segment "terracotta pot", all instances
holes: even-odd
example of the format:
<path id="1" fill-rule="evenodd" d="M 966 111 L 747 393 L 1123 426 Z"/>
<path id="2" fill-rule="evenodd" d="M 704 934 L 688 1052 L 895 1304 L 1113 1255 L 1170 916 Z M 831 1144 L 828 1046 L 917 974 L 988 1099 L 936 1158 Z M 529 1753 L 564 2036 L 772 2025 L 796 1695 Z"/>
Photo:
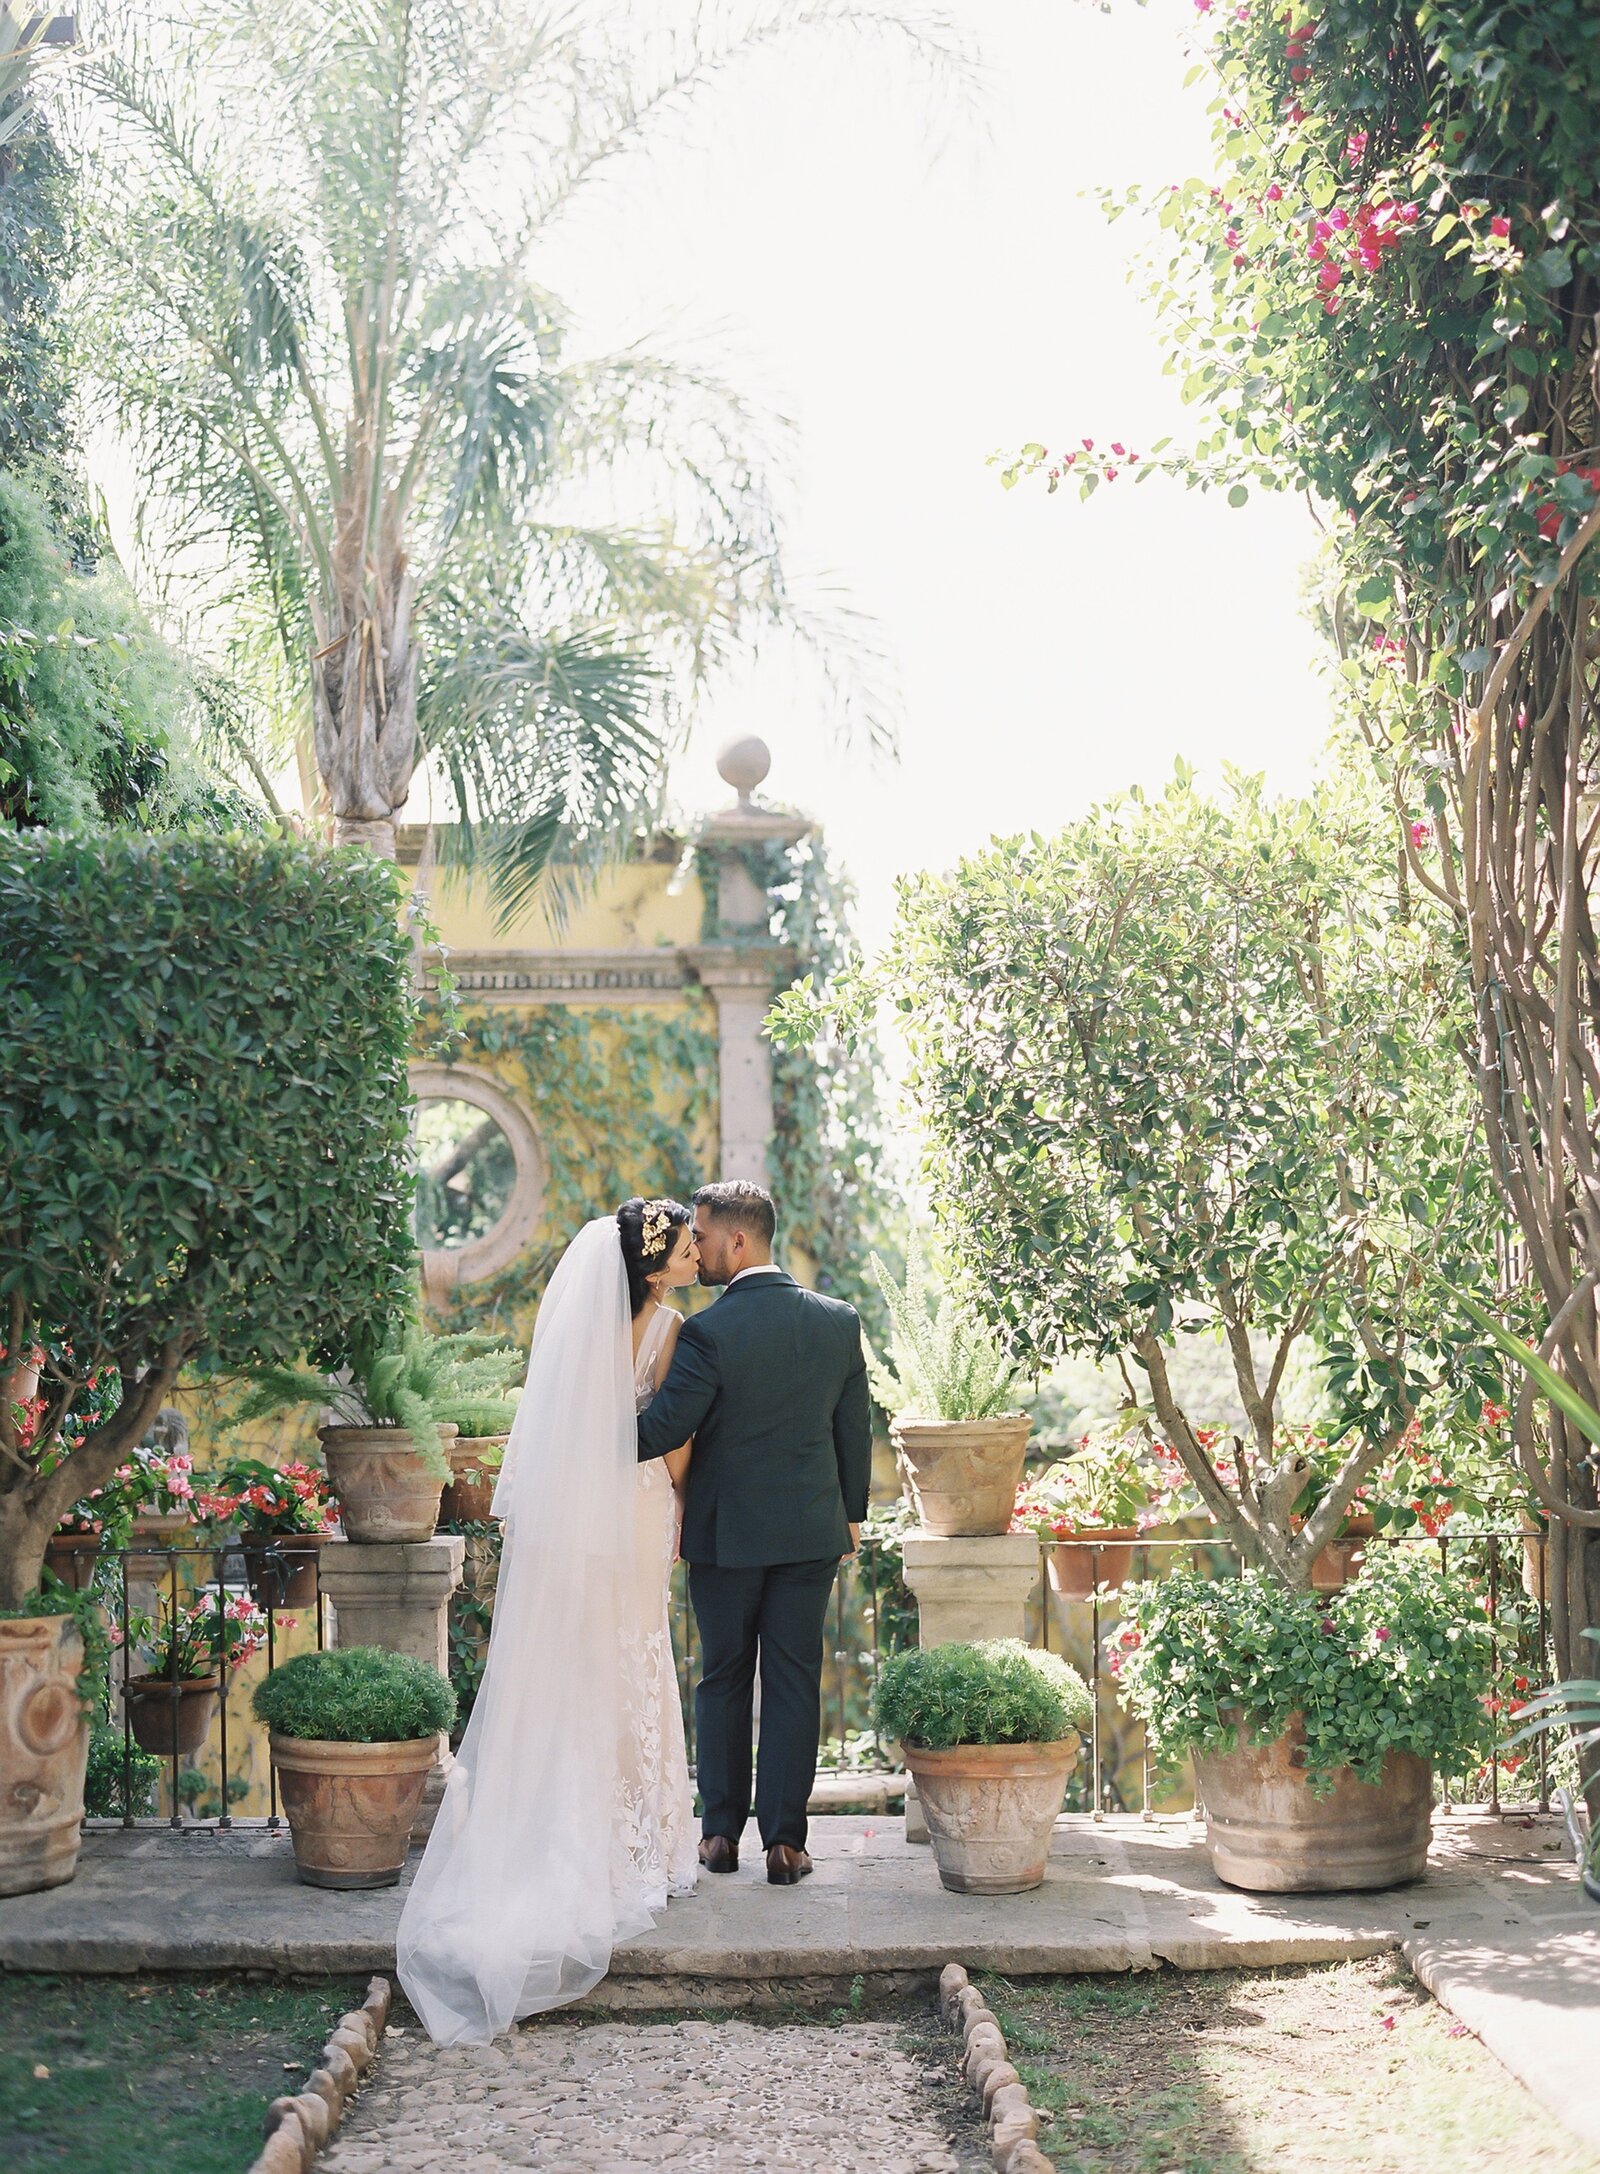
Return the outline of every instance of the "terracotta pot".
<path id="1" fill-rule="evenodd" d="M 83 1661 L 82 1637 L 70 1616 L 0 1620 L 0 1896 L 17 1895 L 65 1883 L 74 1876 L 79 1855 L 89 1728 L 76 1688 Z"/>
<path id="2" fill-rule="evenodd" d="M 291 1738 L 273 1731 L 269 1744 L 294 1849 L 299 1879 L 324 1888 L 357 1889 L 396 1885 L 405 1861 L 409 1838 L 440 1743 L 436 1735 L 405 1742 L 359 1743 Z"/>
<path id="3" fill-rule="evenodd" d="M 220 1681 L 217 1676 L 174 1680 L 161 1675 L 144 1675 L 131 1678 L 124 1692 L 133 1738 L 144 1750 L 159 1757 L 193 1757 L 204 1747 L 216 1712 Z"/>
<path id="4" fill-rule="evenodd" d="M 1218 1877 L 1230 1885 L 1255 1892 L 1363 1891 L 1390 1887 L 1420 1877 L 1425 1869 L 1431 1829 L 1432 1797 L 1431 1762 L 1415 1754 L 1391 1749 L 1377 1784 L 1364 1782 L 1350 1768 L 1337 1769 L 1328 1795 L 1314 1796 L 1306 1778 L 1303 1728 L 1297 1719 L 1278 1740 L 1255 1744 L 1241 1726 L 1238 1749 L 1222 1754 L 1195 1754 L 1197 1789 L 1205 1808 L 1212 1865 Z"/>
<path id="5" fill-rule="evenodd" d="M 39 1370 L 36 1366 L 18 1364 L 0 1375 L 0 1402 L 25 1403 L 31 1401 L 38 1393 Z"/>
<path id="6" fill-rule="evenodd" d="M 1310 1589 L 1319 1592 L 1332 1592 L 1340 1589 L 1361 1571 L 1366 1557 L 1366 1542 L 1375 1537 L 1376 1529 L 1372 1516 L 1360 1513 L 1347 1517 L 1338 1536 L 1324 1546 L 1313 1561 L 1310 1572 Z M 1293 1528 L 1299 1532 L 1304 1521 L 1296 1519 Z"/>
<path id="7" fill-rule="evenodd" d="M 964 1422 L 926 1420 L 903 1414 L 892 1419 L 890 1430 L 903 1485 L 925 1532 L 942 1537 L 994 1536 L 1008 1532 L 1032 1423 L 1026 1415 L 1013 1414 L 987 1420 Z"/>
<path id="8" fill-rule="evenodd" d="M 1097 1585 L 1101 1594 L 1116 1594 L 1128 1579 L 1136 1533 L 1135 1528 L 1106 1528 L 1102 1531 L 1082 1533 L 1072 1543 L 1051 1543 L 1046 1550 L 1046 1573 L 1051 1590 L 1061 1599 L 1075 1601 L 1089 1601 Z"/>
<path id="9" fill-rule="evenodd" d="M 239 1544 L 244 1559 L 249 1590 L 257 1605 L 264 1609 L 315 1607 L 319 1590 L 319 1562 L 322 1539 L 321 1535 L 249 1533 L 241 1534 Z"/>
<path id="10" fill-rule="evenodd" d="M 963 1745 L 941 1751 L 904 1746 L 905 1765 L 913 1777 L 943 1886 L 961 1894 L 1011 1894 L 1037 1887 L 1043 1882 L 1054 1821 L 1061 1811 L 1067 1781 L 1080 1741 L 1073 1734 L 1057 1742 L 999 1746 Z"/>
<path id="11" fill-rule="evenodd" d="M 69 1589 L 76 1592 L 87 1591 L 92 1583 L 102 1544 L 100 1534 L 55 1533 L 45 1547 L 44 1566 Z"/>
<path id="12" fill-rule="evenodd" d="M 447 1452 L 453 1477 L 442 1493 L 440 1521 L 451 1523 L 487 1522 L 490 1518 L 492 1497 L 499 1470 L 498 1463 L 491 1467 L 482 1462 L 485 1451 L 504 1450 L 510 1435 L 458 1438 Z"/>
<path id="13" fill-rule="evenodd" d="M 192 1519 L 187 1511 L 160 1512 L 149 1511 L 138 1514 L 134 1519 L 129 1553 L 126 1558 L 127 1575 L 131 1582 L 158 1582 L 168 1576 L 177 1558 L 166 1552 L 134 1553 L 139 1542 L 155 1543 L 157 1548 L 189 1546 L 192 1540 Z"/>
<path id="14" fill-rule="evenodd" d="M 408 1432 L 394 1427 L 329 1426 L 318 1431 L 325 1453 L 330 1482 L 339 1501 L 344 1531 L 351 1541 L 366 1543 L 397 1543 L 429 1540 L 435 1532 L 444 1480 L 429 1471 Z M 447 1454 L 456 1431 L 452 1425 L 441 1429 Z"/>

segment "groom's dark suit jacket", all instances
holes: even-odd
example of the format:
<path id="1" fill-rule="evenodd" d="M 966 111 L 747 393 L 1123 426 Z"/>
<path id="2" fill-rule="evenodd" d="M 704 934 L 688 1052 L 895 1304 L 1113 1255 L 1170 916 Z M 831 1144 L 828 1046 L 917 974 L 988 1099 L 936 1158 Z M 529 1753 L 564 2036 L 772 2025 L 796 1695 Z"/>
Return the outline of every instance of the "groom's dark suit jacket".
<path id="1" fill-rule="evenodd" d="M 849 1550 L 847 1521 L 860 1522 L 866 1515 L 871 1463 L 870 1400 L 858 1317 L 850 1306 L 802 1288 L 785 1272 L 743 1275 L 709 1309 L 684 1321 L 667 1378 L 639 1421 L 639 1459 L 659 1457 L 693 1437 L 680 1551 L 688 1562 L 738 1568 L 835 1558 Z"/>

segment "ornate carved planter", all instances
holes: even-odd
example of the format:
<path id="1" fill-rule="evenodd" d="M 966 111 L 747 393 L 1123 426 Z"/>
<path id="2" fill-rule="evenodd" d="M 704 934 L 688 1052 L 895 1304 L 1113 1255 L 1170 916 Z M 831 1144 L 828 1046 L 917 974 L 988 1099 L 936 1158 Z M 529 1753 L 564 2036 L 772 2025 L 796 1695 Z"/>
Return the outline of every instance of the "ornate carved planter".
<path id="1" fill-rule="evenodd" d="M 80 1633 L 70 1616 L 0 1621 L 0 1896 L 21 1894 L 68 1882 L 75 1873 L 79 1853 L 89 1729 L 76 1688 L 84 1654 Z"/>
<path id="2" fill-rule="evenodd" d="M 345 1532 L 352 1542 L 407 1543 L 430 1539 L 435 1531 L 444 1481 L 429 1471 L 408 1432 L 392 1427 L 331 1426 L 319 1430 L 332 1488 L 338 1498 Z M 457 1430 L 445 1426 L 446 1454 Z"/>
<path id="3" fill-rule="evenodd" d="M 57 1533 L 52 1535 L 45 1548 L 44 1565 L 63 1585 L 76 1592 L 87 1591 L 92 1583 L 101 1547 L 101 1537 L 97 1534 Z"/>
<path id="4" fill-rule="evenodd" d="M 905 1763 L 914 1780 L 943 1886 L 960 1894 L 1011 1894 L 1039 1886 L 1044 1879 L 1053 1824 L 1061 1809 L 1067 1780 L 1080 1743 L 1074 1733 L 1054 1743 L 998 1746 L 962 1745 L 941 1752 L 905 1745 Z"/>
<path id="5" fill-rule="evenodd" d="M 925 1531 L 943 1537 L 995 1536 L 1008 1532 L 1032 1423 L 1026 1415 L 1014 1414 L 986 1420 L 963 1422 L 926 1420 L 903 1414 L 892 1419 L 890 1431 L 904 1488 Z"/>
<path id="6" fill-rule="evenodd" d="M 174 1680 L 161 1674 L 131 1677 L 124 1692 L 133 1737 L 144 1750 L 160 1757 L 193 1757 L 204 1747 L 216 1712 L 220 1683 L 218 1676 Z"/>
<path id="7" fill-rule="evenodd" d="M 1350 1768 L 1338 1769 L 1328 1795 L 1314 1796 L 1305 1773 L 1304 1730 L 1297 1719 L 1281 1738 L 1255 1744 L 1241 1726 L 1238 1749 L 1222 1754 L 1195 1755 L 1197 1786 L 1205 1808 L 1213 1870 L 1228 1884 L 1257 1893 L 1378 1890 L 1422 1876 L 1432 1827 L 1431 1762 L 1410 1752 L 1390 1751 L 1377 1784 L 1362 1782 Z"/>
<path id="8" fill-rule="evenodd" d="M 396 1885 L 404 1864 L 411 1829 L 441 1742 L 435 1735 L 405 1742 L 359 1743 L 292 1738 L 273 1731 L 269 1744 L 294 1848 L 298 1877 L 305 1883 L 333 1889 L 360 1889 Z"/>
<path id="9" fill-rule="evenodd" d="M 321 1535 L 256 1533 L 241 1534 L 239 1545 L 244 1558 L 249 1591 L 260 1608 L 313 1608 L 318 1596 L 318 1569 L 322 1540 Z"/>
<path id="10" fill-rule="evenodd" d="M 510 1435 L 490 1437 L 459 1438 L 451 1445 L 448 1454 L 452 1477 L 441 1498 L 440 1519 L 446 1523 L 486 1522 L 490 1519 L 492 1497 L 498 1474 L 498 1465 L 491 1467 L 483 1463 L 484 1452 L 504 1449 Z"/>
<path id="11" fill-rule="evenodd" d="M 1097 1587 L 1102 1594 L 1116 1594 L 1128 1579 L 1136 1533 L 1135 1528 L 1108 1528 L 1080 1534 L 1072 1544 L 1052 1543 L 1046 1553 L 1046 1573 L 1051 1590 L 1062 1600 L 1088 1601 Z"/>

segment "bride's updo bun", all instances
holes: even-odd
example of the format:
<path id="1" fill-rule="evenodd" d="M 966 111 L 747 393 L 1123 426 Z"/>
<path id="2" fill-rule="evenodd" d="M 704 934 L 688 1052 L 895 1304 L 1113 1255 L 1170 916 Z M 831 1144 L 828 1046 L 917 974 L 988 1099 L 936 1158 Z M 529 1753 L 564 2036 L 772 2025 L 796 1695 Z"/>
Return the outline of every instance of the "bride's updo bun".
<path id="1" fill-rule="evenodd" d="M 617 1211 L 616 1220 L 628 1282 L 631 1311 L 636 1317 L 649 1295 L 647 1277 L 660 1271 L 670 1257 L 678 1227 L 693 1227 L 693 1210 L 675 1199 L 634 1197 L 624 1202 Z"/>

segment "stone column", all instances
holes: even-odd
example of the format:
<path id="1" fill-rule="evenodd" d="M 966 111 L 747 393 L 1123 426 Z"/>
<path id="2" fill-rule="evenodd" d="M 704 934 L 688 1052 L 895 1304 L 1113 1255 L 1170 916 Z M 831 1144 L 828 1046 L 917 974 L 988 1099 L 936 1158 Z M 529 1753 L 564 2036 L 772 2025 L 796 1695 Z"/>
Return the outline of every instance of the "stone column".
<path id="1" fill-rule="evenodd" d="M 716 1002 L 719 1034 L 719 1180 L 745 1179 L 767 1187 L 770 1183 L 770 1150 L 773 1133 L 771 1051 L 761 1027 L 785 971 L 792 971 L 793 955 L 778 945 L 740 946 L 700 946 L 688 954 L 701 982 Z"/>
<path id="2" fill-rule="evenodd" d="M 451 1596 L 460 1583 L 465 1551 L 464 1537 L 439 1535 L 413 1543 L 354 1543 L 347 1540 L 328 1540 L 321 1552 L 320 1584 L 333 1612 L 331 1642 L 337 1646 L 376 1646 L 421 1660 L 448 1674 L 448 1610 Z M 447 1737 L 441 1734 L 436 1758 L 411 1840 L 424 1841 L 432 1826 L 452 1758 Z"/>
<path id="3" fill-rule="evenodd" d="M 1026 1605 L 1039 1576 L 1039 1544 L 1032 1533 L 956 1538 L 917 1533 L 907 1535 L 903 1544 L 904 1580 L 918 1601 L 920 1646 L 976 1642 L 1004 1638 L 1027 1639 Z M 906 1797 L 906 1841 L 927 1842 L 927 1830 L 909 1776 Z"/>

